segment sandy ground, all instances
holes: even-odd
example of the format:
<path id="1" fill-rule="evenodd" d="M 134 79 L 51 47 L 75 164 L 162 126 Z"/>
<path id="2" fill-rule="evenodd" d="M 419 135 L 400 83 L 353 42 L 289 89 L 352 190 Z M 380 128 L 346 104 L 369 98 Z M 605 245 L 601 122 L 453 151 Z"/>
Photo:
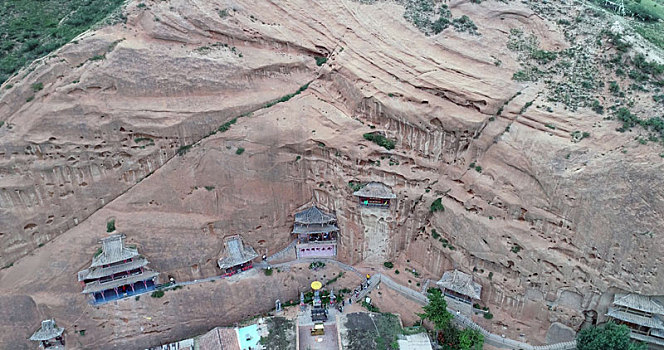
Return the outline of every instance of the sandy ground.
<path id="1" fill-rule="evenodd" d="M 379 308 L 381 312 L 387 312 L 396 314 L 400 316 L 404 327 L 411 326 L 420 319 L 416 314 L 422 312 L 422 309 L 420 305 L 404 297 L 400 294 L 386 287 L 379 285 L 379 289 L 374 290 L 368 295 L 372 298 L 372 303 Z"/>

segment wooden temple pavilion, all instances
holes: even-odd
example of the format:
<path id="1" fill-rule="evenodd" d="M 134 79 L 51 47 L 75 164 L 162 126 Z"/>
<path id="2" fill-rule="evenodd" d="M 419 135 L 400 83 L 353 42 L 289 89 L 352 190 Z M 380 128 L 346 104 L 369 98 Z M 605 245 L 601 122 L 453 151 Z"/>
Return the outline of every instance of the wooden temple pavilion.
<path id="1" fill-rule="evenodd" d="M 245 271 L 252 268 L 253 264 L 252 260 L 258 256 L 254 249 L 250 246 L 245 246 L 240 235 L 234 235 L 229 237 L 225 238 L 224 243 L 225 248 L 222 257 L 218 261 L 218 265 L 225 276 L 230 276 L 242 271 Z"/>
<path id="2" fill-rule="evenodd" d="M 114 234 L 101 240 L 102 247 L 93 258 L 90 267 L 78 273 L 78 279 L 84 286 L 82 293 L 91 295 L 94 303 L 102 303 L 143 293 L 156 289 L 158 273 L 147 268 L 148 261 L 138 253 L 137 249 L 132 247 L 126 247 L 124 243 L 125 234 Z"/>
<path id="3" fill-rule="evenodd" d="M 323 212 L 316 206 L 312 207 L 295 214 L 295 219 L 293 233 L 297 235 L 297 239 L 296 250 L 298 258 L 319 257 L 333 257 L 337 255 L 337 242 L 339 231 L 336 218 L 334 215 Z"/>
<path id="4" fill-rule="evenodd" d="M 452 271 L 446 271 L 440 280 L 436 283 L 445 296 L 464 303 L 472 304 L 474 300 L 480 300 L 482 286 L 481 285 L 473 281 L 472 276 L 457 270 Z"/>
<path id="5" fill-rule="evenodd" d="M 630 328 L 631 334 L 631 338 L 664 348 L 664 297 L 647 296 L 633 293 L 625 294 L 619 293 L 614 295 L 614 300 L 612 305 L 609 309 L 607 315 L 614 320 L 615 323 L 624 324 Z"/>
<path id="6" fill-rule="evenodd" d="M 65 350 L 64 329 L 59 327 L 58 327 L 53 319 L 43 320 L 41 324 L 41 328 L 36 331 L 29 339 L 33 341 L 39 341 L 39 348 L 43 349 L 56 350 Z"/>
<path id="7" fill-rule="evenodd" d="M 363 187 L 352 194 L 357 197 L 358 197 L 360 205 L 370 207 L 389 208 L 391 200 L 396 198 L 396 195 L 392 193 L 391 188 L 379 182 L 369 182 Z"/>

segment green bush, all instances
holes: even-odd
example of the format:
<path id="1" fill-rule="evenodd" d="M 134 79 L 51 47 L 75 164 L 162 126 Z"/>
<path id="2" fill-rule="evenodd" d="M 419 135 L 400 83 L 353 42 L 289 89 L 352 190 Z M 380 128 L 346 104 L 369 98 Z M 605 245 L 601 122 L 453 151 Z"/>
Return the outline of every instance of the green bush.
<path id="1" fill-rule="evenodd" d="M 362 306 L 365 307 L 368 311 L 373 312 L 379 313 L 380 311 L 381 310 L 377 307 L 373 305 L 366 302 L 367 301 L 362 301 Z"/>
<path id="2" fill-rule="evenodd" d="M 388 261 L 383 263 L 384 267 L 388 268 L 389 269 L 393 268 L 394 266 L 395 265 L 391 262 Z"/>
<path id="3" fill-rule="evenodd" d="M 31 85 L 32 90 L 35 92 L 37 92 L 43 89 L 43 83 L 39 82 Z"/>
<path id="4" fill-rule="evenodd" d="M 363 134 L 364 139 L 365 139 L 385 148 L 385 149 L 390 150 L 394 149 L 395 147 L 395 141 L 393 140 L 388 139 L 383 135 L 379 133 L 375 132 L 373 133 L 367 133 Z"/>
<path id="5" fill-rule="evenodd" d="M 599 114 L 603 114 L 604 112 L 604 108 L 599 101 L 595 99 L 592 103 L 591 108 L 595 113 Z"/>
<path id="6" fill-rule="evenodd" d="M 486 319 L 491 319 L 495 316 L 492 313 L 488 312 L 486 313 L 482 316 Z"/>
<path id="7" fill-rule="evenodd" d="M 360 182 L 353 181 L 349 181 L 348 184 L 348 185 L 354 193 L 355 192 L 359 190 L 364 187 L 364 186 L 365 185 Z"/>
<path id="8" fill-rule="evenodd" d="M 327 57 L 315 56 L 314 59 L 315 57 L 316 64 L 317 66 L 321 66 L 326 63 L 328 59 Z"/>
<path id="9" fill-rule="evenodd" d="M 236 123 L 237 122 L 237 118 L 235 118 L 221 125 L 217 130 L 220 132 L 224 132 L 230 129 L 232 125 Z"/>
<path id="10" fill-rule="evenodd" d="M 265 276 L 271 276 L 273 273 L 273 269 L 269 268 L 270 269 L 264 269 L 264 272 Z"/>
<path id="11" fill-rule="evenodd" d="M 553 61 L 557 58 L 557 53 L 555 52 L 536 49 L 538 50 L 533 50 L 531 53 L 531 58 L 541 64 L 547 64 Z"/>
<path id="12" fill-rule="evenodd" d="M 236 150 L 235 154 L 236 153 L 237 155 L 241 155 L 245 150 L 244 148 L 240 147 Z"/>
<path id="13" fill-rule="evenodd" d="M 444 207 L 442 204 L 442 198 L 438 198 L 433 202 L 432 203 L 430 207 L 430 212 L 444 211 L 445 208 Z"/>
<path id="14" fill-rule="evenodd" d="M 164 292 L 163 290 L 157 290 L 151 293 L 151 297 L 155 298 L 159 298 L 163 297 L 165 293 Z"/>
<path id="15" fill-rule="evenodd" d="M 279 99 L 275 101 L 269 102 L 264 106 L 264 108 L 268 108 L 273 106 L 279 103 L 288 101 L 293 97 L 300 94 L 302 92 L 308 88 L 309 84 L 310 83 L 307 83 L 299 88 L 295 93 L 289 94 L 283 96 Z"/>
<path id="16" fill-rule="evenodd" d="M 454 28 L 457 32 L 467 32 L 473 35 L 480 35 L 477 31 L 477 27 L 471 19 L 467 15 L 463 15 L 460 17 L 452 20 L 452 24 Z"/>
<path id="17" fill-rule="evenodd" d="M 112 219 L 108 221 L 106 225 L 107 227 L 107 232 L 112 232 L 116 230 L 115 223 L 115 219 Z"/>
<path id="18" fill-rule="evenodd" d="M 181 156 L 185 154 L 190 150 L 193 145 L 182 145 L 184 146 L 180 146 L 177 151 L 177 155 Z"/>
<path id="19" fill-rule="evenodd" d="M 321 268 L 325 267 L 325 263 L 324 263 L 320 261 L 315 261 L 311 263 L 310 262 L 309 269 L 314 269 Z"/>

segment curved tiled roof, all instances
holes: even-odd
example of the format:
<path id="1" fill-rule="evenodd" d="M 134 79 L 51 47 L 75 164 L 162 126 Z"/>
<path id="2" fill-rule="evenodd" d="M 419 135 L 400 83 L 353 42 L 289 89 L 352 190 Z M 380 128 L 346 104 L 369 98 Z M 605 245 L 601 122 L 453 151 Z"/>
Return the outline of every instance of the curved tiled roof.
<path id="1" fill-rule="evenodd" d="M 138 282 L 150 280 L 158 276 L 159 273 L 149 270 L 144 270 L 143 272 L 138 274 L 126 276 L 126 277 L 108 281 L 102 283 L 100 279 L 86 284 L 83 291 L 80 293 L 84 294 L 104 291 L 105 290 L 111 289 L 125 285 L 129 285 Z"/>
<path id="2" fill-rule="evenodd" d="M 630 293 L 628 294 L 619 294 L 614 295 L 614 300 L 613 304 L 616 305 L 651 313 L 664 315 L 664 306 L 658 301 L 648 296 L 637 294 Z"/>
<path id="3" fill-rule="evenodd" d="M 392 192 L 391 188 L 384 184 L 379 182 L 370 182 L 359 190 L 353 193 L 354 196 L 363 197 L 375 198 L 386 199 L 393 199 L 397 197 Z"/>
<path id="4" fill-rule="evenodd" d="M 41 324 L 41 328 L 36 331 L 29 339 L 35 341 L 40 341 L 52 339 L 59 336 L 64 332 L 64 328 L 57 327 L 53 318 L 48 320 L 43 320 Z"/>
<path id="5" fill-rule="evenodd" d="M 480 299 L 481 291 L 481 285 L 473 281 L 472 276 L 457 270 L 452 271 L 446 271 L 441 279 L 436 284 L 442 288 L 445 288 L 470 297 L 474 299 Z"/>
<path id="6" fill-rule="evenodd" d="M 652 328 L 664 329 L 664 323 L 658 316 L 648 317 L 643 316 L 616 309 L 617 308 L 609 308 L 607 316 L 620 320 L 644 326 Z"/>
<path id="7" fill-rule="evenodd" d="M 224 256 L 218 260 L 218 264 L 221 270 L 234 266 L 245 263 L 257 257 L 258 255 L 252 247 L 244 245 L 240 236 L 238 234 L 225 239 L 224 246 L 225 244 L 225 249 Z"/>
<path id="8" fill-rule="evenodd" d="M 319 224 L 330 223 L 336 221 L 336 217 L 334 215 L 325 213 L 321 211 L 318 207 L 312 205 L 312 207 L 300 212 L 295 214 L 295 223 L 304 224 Z"/>
<path id="9" fill-rule="evenodd" d="M 80 271 L 78 274 L 78 280 L 81 281 L 92 279 L 100 278 L 104 276 L 108 276 L 117 273 L 125 271 L 129 271 L 137 268 L 144 267 L 149 263 L 144 257 L 140 256 L 133 259 L 133 261 L 126 263 L 108 267 L 94 267 Z"/>
<path id="10" fill-rule="evenodd" d="M 102 245 L 102 249 L 101 253 L 93 258 L 91 267 L 96 267 L 124 260 L 138 256 L 138 252 L 136 248 L 129 248 L 124 246 L 124 242 L 125 234 L 113 234 L 99 241 Z"/>

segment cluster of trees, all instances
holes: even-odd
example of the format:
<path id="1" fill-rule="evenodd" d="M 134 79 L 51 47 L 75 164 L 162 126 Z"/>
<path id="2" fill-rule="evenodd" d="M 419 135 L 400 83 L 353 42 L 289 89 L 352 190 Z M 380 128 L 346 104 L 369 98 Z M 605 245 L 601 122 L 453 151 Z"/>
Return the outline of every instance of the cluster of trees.
<path id="1" fill-rule="evenodd" d="M 431 321 L 435 328 L 437 340 L 444 350 L 483 350 L 484 336 L 479 332 L 470 328 L 462 329 L 456 328 L 451 322 L 453 315 L 447 311 L 447 305 L 440 289 L 429 288 L 428 293 L 429 303 L 423 307 L 424 312 L 418 315 L 423 319 Z M 632 341 L 630 337 L 630 329 L 626 326 L 609 322 L 603 325 L 586 328 L 577 333 L 577 350 L 647 350 L 647 346 L 643 343 Z"/>
<path id="2" fill-rule="evenodd" d="M 591 327 L 581 330 L 577 335 L 577 350 L 647 350 L 647 346 L 643 343 L 631 341 L 630 336 L 630 331 L 628 327 L 624 325 L 620 325 L 610 322 L 601 326 L 595 327 Z"/>
<path id="3" fill-rule="evenodd" d="M 464 329 L 457 329 L 451 322 L 453 316 L 447 310 L 447 305 L 441 291 L 438 289 L 430 288 L 428 292 L 429 303 L 423 307 L 424 312 L 418 315 L 422 318 L 431 321 L 434 325 L 437 335 L 437 340 L 444 350 L 482 350 L 484 340 L 484 336 L 479 332 L 473 329 L 468 328 Z"/>

